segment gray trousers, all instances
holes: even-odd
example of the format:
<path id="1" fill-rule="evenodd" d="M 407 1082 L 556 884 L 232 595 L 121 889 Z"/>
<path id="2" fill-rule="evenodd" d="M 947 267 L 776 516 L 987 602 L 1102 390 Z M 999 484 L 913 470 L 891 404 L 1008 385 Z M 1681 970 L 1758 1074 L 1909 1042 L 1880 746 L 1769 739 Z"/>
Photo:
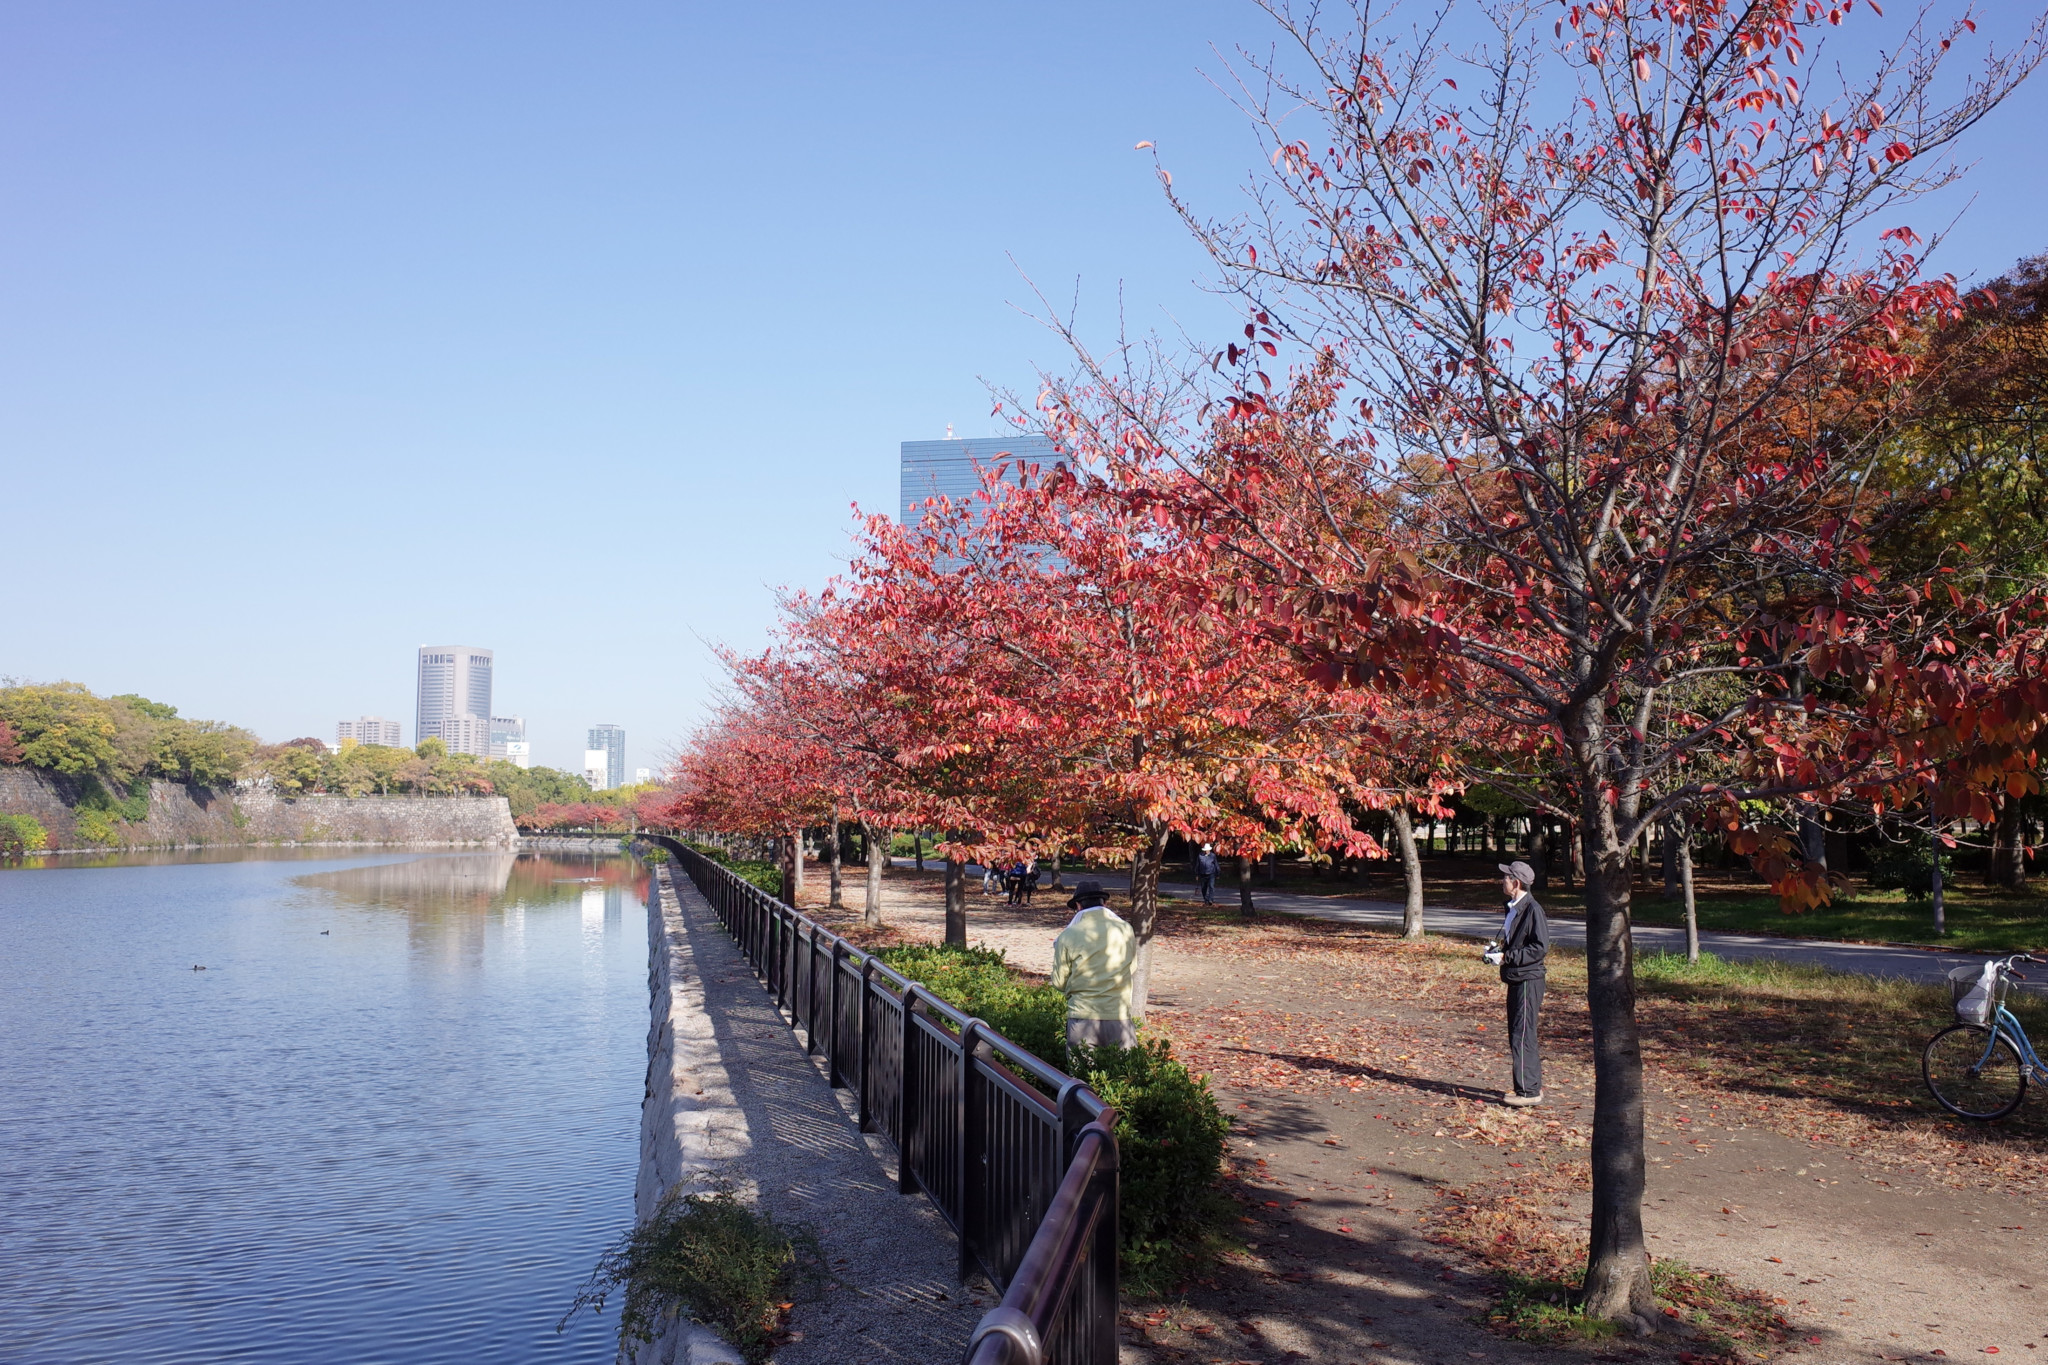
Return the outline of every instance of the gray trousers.
<path id="1" fill-rule="evenodd" d="M 1066 1023 L 1066 1037 L 1069 1047 L 1093 1047 L 1110 1046 L 1126 1048 L 1135 1045 L 1135 1032 L 1132 1024 L 1127 1021 L 1070 1017 Z"/>
<path id="2" fill-rule="evenodd" d="M 1531 981 L 1508 981 L 1506 1007 L 1514 1093 L 1524 1096 L 1535 1096 L 1543 1091 L 1538 1022 L 1546 985 L 1545 978 L 1537 977 Z"/>

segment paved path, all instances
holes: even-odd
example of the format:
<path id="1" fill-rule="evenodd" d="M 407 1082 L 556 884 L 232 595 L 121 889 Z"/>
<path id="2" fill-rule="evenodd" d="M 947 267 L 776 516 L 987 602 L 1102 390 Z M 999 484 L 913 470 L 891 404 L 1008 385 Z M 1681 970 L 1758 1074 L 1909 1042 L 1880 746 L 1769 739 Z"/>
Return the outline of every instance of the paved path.
<path id="1" fill-rule="evenodd" d="M 780 1365 L 915 1365 L 958 1358 L 990 1298 L 980 1286 L 962 1287 L 957 1276 L 957 1244 L 944 1220 L 920 1193 L 905 1198 L 896 1187 L 893 1152 L 879 1137 L 859 1133 L 842 1094 L 828 1086 L 820 1059 L 810 1058 L 741 953 L 688 879 L 659 864 L 654 874 L 656 1024 L 647 1102 L 654 1139 L 652 1191 L 643 1167 L 642 1216 L 671 1184 L 725 1180 L 756 1199 L 776 1218 L 814 1231 L 823 1255 L 824 1284 L 798 1291 L 789 1326 L 799 1337 L 775 1352 Z M 638 1355 L 639 1365 L 693 1365 L 703 1356 L 685 1354 L 674 1332 Z"/>
<path id="2" fill-rule="evenodd" d="M 1726 959 L 1744 960 L 1768 958 L 1850 972 L 1939 984 L 1953 966 L 1981 963 L 1986 955 L 1893 946 L 1712 931 L 1700 932 L 1701 949 Z M 1404 909 L 1399 903 L 1344 897 L 1314 896 L 1254 887 L 1255 904 L 1258 911 L 1368 925 L 1399 927 Z M 1499 934 L 1502 912 L 1431 905 L 1425 915 L 1429 931 L 1486 940 Z M 1638 951 L 1684 952 L 1683 929 L 1639 924 L 1633 929 Z M 1559 945 L 1584 951 L 1584 921 L 1552 918 L 1553 938 Z M 1103 882 L 1107 891 L 1128 891 L 1128 876 L 1091 871 L 1085 875 Z M 1193 884 L 1161 882 L 1160 891 L 1191 900 L 1200 894 Z M 1219 904 L 1236 905 L 1237 884 L 1226 880 L 1216 891 Z M 983 869 L 970 864 L 970 875 L 978 884 Z M 1064 885 L 1071 886 L 1078 878 L 1065 872 Z M 898 865 L 911 866 L 913 859 L 897 858 Z"/>

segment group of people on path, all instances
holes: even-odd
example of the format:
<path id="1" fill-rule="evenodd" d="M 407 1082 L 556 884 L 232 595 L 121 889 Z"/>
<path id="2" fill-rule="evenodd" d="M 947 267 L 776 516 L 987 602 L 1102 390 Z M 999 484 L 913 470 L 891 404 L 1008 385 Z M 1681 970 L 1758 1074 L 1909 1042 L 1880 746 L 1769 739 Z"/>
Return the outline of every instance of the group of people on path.
<path id="1" fill-rule="evenodd" d="M 1068 1009 L 1065 1034 L 1070 1048 L 1129 1047 L 1135 1044 L 1134 1007 L 1138 946 L 1132 926 L 1108 907 L 1101 882 L 1084 878 L 1066 905 L 1076 913 L 1055 940 L 1051 984 L 1066 995 Z M 1505 985 L 1512 1087 L 1503 1093 L 1503 1104 L 1528 1108 L 1544 1100 L 1539 1039 L 1539 1016 L 1545 992 L 1550 933 L 1545 911 L 1530 891 L 1536 876 L 1527 862 L 1501 864 L 1504 919 L 1499 938 L 1487 944 L 1481 958 L 1497 968 Z M 1208 905 L 1216 873 L 1205 873 L 1198 858 L 1196 872 Z M 1213 848 L 1205 845 L 1202 855 L 1214 866 Z"/>

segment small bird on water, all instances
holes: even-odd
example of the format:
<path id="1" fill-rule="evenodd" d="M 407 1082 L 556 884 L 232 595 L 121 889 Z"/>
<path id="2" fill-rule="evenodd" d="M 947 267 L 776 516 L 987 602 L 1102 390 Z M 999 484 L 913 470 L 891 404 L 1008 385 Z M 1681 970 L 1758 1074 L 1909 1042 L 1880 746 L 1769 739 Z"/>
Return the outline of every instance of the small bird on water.
<path id="1" fill-rule="evenodd" d="M 206 966 L 195 964 L 192 969 L 195 971 L 202 971 L 207 970 Z"/>
<path id="2" fill-rule="evenodd" d="M 323 930 L 319 933 L 324 936 L 331 934 L 331 930 Z"/>

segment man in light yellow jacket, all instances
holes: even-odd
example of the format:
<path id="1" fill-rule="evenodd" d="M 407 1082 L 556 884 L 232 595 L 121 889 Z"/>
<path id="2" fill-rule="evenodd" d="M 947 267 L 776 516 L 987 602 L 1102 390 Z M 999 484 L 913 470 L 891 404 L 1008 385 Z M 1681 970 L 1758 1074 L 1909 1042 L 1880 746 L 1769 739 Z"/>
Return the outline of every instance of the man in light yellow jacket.
<path id="1" fill-rule="evenodd" d="M 1129 924 L 1106 907 L 1100 882 L 1083 879 L 1069 904 L 1078 912 L 1055 940 L 1051 984 L 1066 995 L 1068 1004 L 1066 1030 L 1069 1047 L 1134 1046 L 1132 1010 L 1137 952 L 1135 933 Z"/>

